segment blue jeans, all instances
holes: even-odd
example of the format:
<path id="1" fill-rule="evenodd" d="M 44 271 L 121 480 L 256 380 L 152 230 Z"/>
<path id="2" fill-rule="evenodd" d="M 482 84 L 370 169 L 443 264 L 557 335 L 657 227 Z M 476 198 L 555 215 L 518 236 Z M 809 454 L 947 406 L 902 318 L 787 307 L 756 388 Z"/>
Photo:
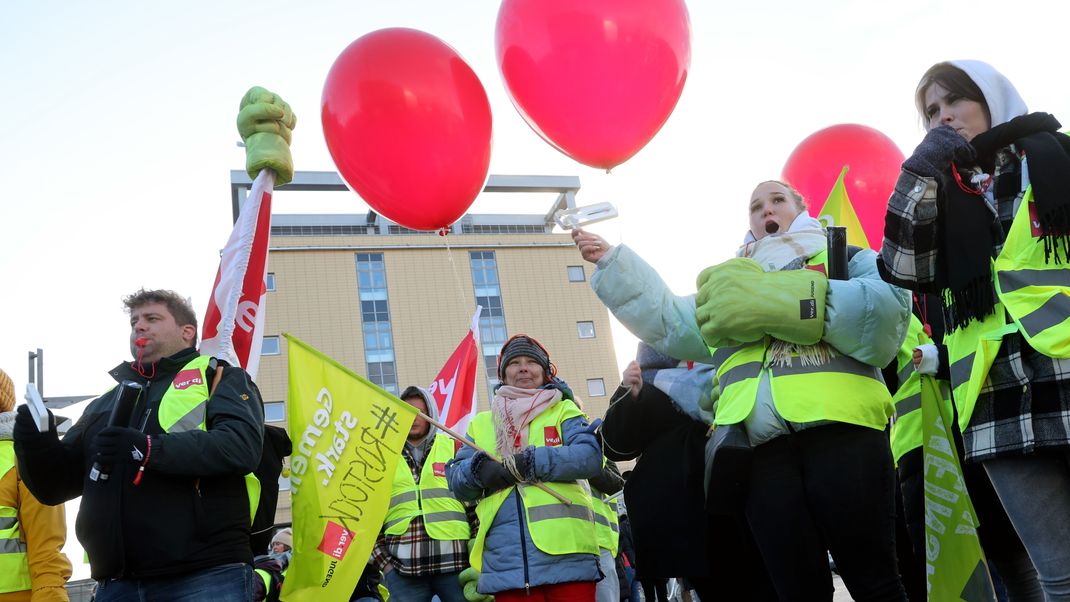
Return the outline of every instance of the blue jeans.
<path id="1" fill-rule="evenodd" d="M 207 602 L 211 601 L 228 602 L 247 602 L 253 598 L 253 566 L 242 563 L 233 563 L 201 570 L 174 577 L 138 580 L 126 580 L 114 579 L 100 582 L 96 596 L 97 602 Z"/>
<path id="2" fill-rule="evenodd" d="M 1070 525 L 1070 451 L 1065 450 L 1045 451 L 1023 456 L 1002 457 L 984 461 L 983 465 L 1015 529 L 1018 533 L 1036 570 L 1039 582 L 1049 602 L 1070 601 Z"/>
<path id="3" fill-rule="evenodd" d="M 459 581 L 459 572 L 454 572 L 418 577 L 402 576 L 396 569 L 388 572 L 384 575 L 383 583 L 389 591 L 391 600 L 419 602 L 430 602 L 436 594 L 443 602 L 467 602 Z"/>

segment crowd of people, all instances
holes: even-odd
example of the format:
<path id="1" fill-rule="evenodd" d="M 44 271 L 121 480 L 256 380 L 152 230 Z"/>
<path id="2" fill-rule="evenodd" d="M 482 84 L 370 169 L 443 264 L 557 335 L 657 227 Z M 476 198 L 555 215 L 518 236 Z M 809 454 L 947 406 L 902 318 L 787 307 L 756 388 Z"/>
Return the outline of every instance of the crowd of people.
<path id="1" fill-rule="evenodd" d="M 580 256 L 596 265 L 590 285 L 608 309 L 642 342 L 604 416 L 589 416 L 535 336 L 515 335 L 499 351 L 495 394 L 489 410 L 474 416 L 461 443 L 435 427 L 436 405 L 429 392 L 413 385 L 399 397 L 418 410 L 393 478 L 389 510 L 352 600 L 610 602 L 664 599 L 666 579 L 677 579 L 700 600 L 832 600 L 834 569 L 855 601 L 925 600 L 932 584 L 926 503 L 921 398 L 929 382 L 944 383 L 938 402 L 954 416 L 952 436 L 980 525 L 979 537 L 987 562 L 965 600 L 1070 600 L 1070 169 L 1070 141 L 1051 114 L 1030 112 L 1012 84 L 991 66 L 976 60 L 934 64 L 921 78 L 914 98 L 927 135 L 907 160 L 891 197 L 880 251 L 848 247 L 845 274 L 835 274 L 825 231 L 788 181 L 760 181 L 745 204 L 750 223 L 736 255 L 699 273 L 696 295 L 677 296 L 636 252 L 579 228 L 572 232 Z M 10 379 L 0 379 L 0 600 L 62 600 L 71 565 L 62 555 L 62 502 L 82 496 L 76 532 L 88 554 L 99 600 L 277 600 L 292 556 L 293 532 L 270 526 L 274 503 L 258 485 L 276 478 L 290 441 L 264 425 L 259 391 L 244 370 L 197 354 L 197 319 L 185 300 L 170 291 L 141 291 L 127 298 L 132 357 L 110 372 L 121 387 L 138 387 L 141 400 L 120 426 L 111 417 L 122 394 L 100 396 L 61 440 L 53 416 L 41 431 L 25 406 L 14 412 Z M 256 112 L 267 124 L 251 129 L 277 138 L 287 109 Z M 276 144 L 258 158 L 282 170 L 289 163 L 286 145 Z M 621 461 L 636 462 L 626 481 L 615 467 Z"/>

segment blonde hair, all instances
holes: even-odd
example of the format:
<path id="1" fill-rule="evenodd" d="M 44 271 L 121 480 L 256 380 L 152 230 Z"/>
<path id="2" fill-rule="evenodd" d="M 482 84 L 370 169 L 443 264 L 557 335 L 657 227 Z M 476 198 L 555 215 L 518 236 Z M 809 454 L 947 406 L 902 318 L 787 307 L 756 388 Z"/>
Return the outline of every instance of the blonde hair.
<path id="1" fill-rule="evenodd" d="M 759 183 L 756 187 L 766 183 L 774 183 L 782 186 L 787 189 L 795 202 L 798 208 L 804 211 L 808 208 L 806 201 L 802 194 L 789 183 L 785 181 L 776 179 L 771 179 Z"/>
<path id="2" fill-rule="evenodd" d="M 0 368 L 0 413 L 10 412 L 14 410 L 16 403 L 15 389 L 11 378 Z"/>

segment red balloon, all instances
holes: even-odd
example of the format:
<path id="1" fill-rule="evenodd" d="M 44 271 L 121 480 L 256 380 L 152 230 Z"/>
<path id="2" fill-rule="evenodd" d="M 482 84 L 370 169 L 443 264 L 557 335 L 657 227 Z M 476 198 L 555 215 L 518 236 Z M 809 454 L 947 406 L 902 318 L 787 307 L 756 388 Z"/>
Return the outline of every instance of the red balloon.
<path id="1" fill-rule="evenodd" d="M 650 141 L 671 114 L 681 94 L 690 65 L 690 20 L 683 0 L 503 0 L 496 25 L 496 56 L 505 85 L 515 107 L 535 132 L 560 151 L 584 165 L 607 169 L 626 161 Z"/>
<path id="2" fill-rule="evenodd" d="M 858 124 L 838 124 L 821 130 L 805 138 L 790 155 L 782 171 L 782 178 L 791 184 L 807 199 L 810 215 L 819 216 L 827 197 L 843 167 L 850 166 L 845 178 L 846 191 L 871 247 L 879 249 L 883 236 L 885 214 L 888 200 L 894 188 L 904 156 L 892 140 L 878 130 Z"/>
<path id="3" fill-rule="evenodd" d="M 354 41 L 340 54 L 328 73 L 321 100 L 321 117 L 328 150 L 346 183 L 376 211 L 399 224 L 416 230 L 435 230 L 450 225 L 462 216 L 482 189 L 488 173 L 491 150 L 492 119 L 487 94 L 475 73 L 451 47 L 433 35 L 412 29 L 396 28 L 374 31 Z"/>

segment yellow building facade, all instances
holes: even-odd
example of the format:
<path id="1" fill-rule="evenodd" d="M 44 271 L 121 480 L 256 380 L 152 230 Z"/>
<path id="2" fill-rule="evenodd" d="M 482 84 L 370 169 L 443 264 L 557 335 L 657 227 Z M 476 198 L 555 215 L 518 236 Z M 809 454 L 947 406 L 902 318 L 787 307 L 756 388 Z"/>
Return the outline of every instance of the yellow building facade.
<path id="1" fill-rule="evenodd" d="M 477 303 L 483 307 L 480 325 L 483 361 L 477 366 L 484 386 L 477 391 L 479 411 L 488 409 L 491 386 L 497 382 L 496 356 L 505 339 L 524 332 L 545 344 L 561 378 L 569 384 L 591 418 L 602 417 L 620 380 L 610 329 L 610 315 L 589 286 L 593 266 L 583 261 L 567 233 L 554 229 L 551 215 L 465 215 L 448 236 L 407 230 L 373 213 L 365 215 L 273 215 L 263 353 L 256 381 L 263 395 L 267 424 L 286 426 L 287 380 L 287 347 L 282 332 L 294 335 L 395 394 L 410 385 L 429 386 L 469 328 Z M 276 521 L 290 521 L 290 503 L 284 479 Z"/>

